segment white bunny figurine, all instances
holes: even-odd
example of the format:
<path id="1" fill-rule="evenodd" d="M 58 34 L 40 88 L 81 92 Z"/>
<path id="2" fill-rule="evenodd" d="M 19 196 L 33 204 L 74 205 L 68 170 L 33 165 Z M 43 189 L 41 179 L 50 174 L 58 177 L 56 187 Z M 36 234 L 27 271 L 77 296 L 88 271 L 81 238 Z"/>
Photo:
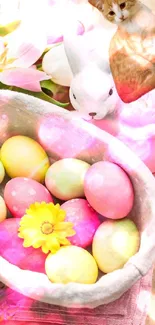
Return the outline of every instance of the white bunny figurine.
<path id="1" fill-rule="evenodd" d="M 70 86 L 70 99 L 74 108 L 78 113 L 75 114 L 76 117 L 83 118 L 100 128 L 103 129 L 112 134 L 121 140 L 127 145 L 142 159 L 152 172 L 155 172 L 155 90 L 153 90 L 137 100 L 129 104 L 122 102 L 117 93 L 109 66 L 109 45 L 113 32 L 102 28 L 97 28 L 82 35 L 71 35 L 71 32 L 64 37 L 64 47 L 73 76 Z"/>
<path id="2" fill-rule="evenodd" d="M 92 116 L 96 119 L 100 119 L 104 117 L 115 110 L 118 101 L 120 101 L 116 90 L 114 84 L 109 65 L 109 58 L 108 51 L 111 38 L 114 33 L 114 29 L 108 30 L 102 27 L 100 28 L 95 28 L 81 35 L 77 35 L 69 32 L 64 35 L 64 47 L 73 76 L 70 86 L 70 99 L 73 106 L 76 111 L 80 111 L 81 114 Z"/>

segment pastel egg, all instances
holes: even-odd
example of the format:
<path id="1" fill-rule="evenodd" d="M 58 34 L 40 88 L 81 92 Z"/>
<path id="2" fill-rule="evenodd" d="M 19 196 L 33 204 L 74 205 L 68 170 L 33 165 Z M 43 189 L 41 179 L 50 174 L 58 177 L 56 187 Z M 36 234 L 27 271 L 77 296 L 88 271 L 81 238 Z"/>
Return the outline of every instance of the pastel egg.
<path id="1" fill-rule="evenodd" d="M 84 197 L 84 179 L 86 171 L 89 169 L 90 165 L 87 163 L 83 161 L 77 159 L 71 158 L 68 158 L 57 161 L 51 165 L 46 174 L 45 181 L 46 186 L 53 195 L 57 198 L 63 200 L 69 200 L 74 198 L 83 197 Z"/>
<path id="2" fill-rule="evenodd" d="M 1 148 L 1 160 L 7 173 L 11 178 L 18 177 L 26 177 L 34 179 L 40 182 L 44 181 L 46 171 L 49 167 L 49 160 L 46 153 L 39 143 L 32 139 L 28 137 L 18 135 L 20 136 L 14 136 L 5 141 Z"/>
<path id="3" fill-rule="evenodd" d="M 94 237 L 92 247 L 93 255 L 97 263 L 99 268 L 102 272 L 107 273 L 112 272 L 118 269 L 123 267 L 125 263 L 129 260 L 129 258 L 136 254 L 139 249 L 140 243 L 140 235 L 138 230 L 136 226 L 132 220 L 126 218 L 121 220 L 107 220 L 102 223 L 97 230 Z"/>
<path id="4" fill-rule="evenodd" d="M 13 217 L 20 218 L 25 214 L 26 209 L 32 204 L 36 202 L 47 202 L 45 203 L 53 202 L 53 199 L 51 195 L 47 189 L 43 185 L 36 181 L 31 179 L 19 177 L 18 177 L 9 181 L 6 185 L 4 191 L 4 198 L 7 206 Z"/>
<path id="5" fill-rule="evenodd" d="M 3 165 L 1 161 L 0 162 L 0 183 L 2 183 L 4 179 L 5 175 L 5 170 Z"/>
<path id="6" fill-rule="evenodd" d="M 18 235 L 18 229 L 20 226 L 20 220 L 22 219 L 14 218 L 9 218 L 0 223 L 0 255 L 12 264 L 17 266 L 22 269 L 27 270 L 43 273 L 45 273 L 45 262 L 47 255 L 42 252 L 41 249 L 35 249 L 32 247 L 23 248 L 23 239 L 19 238 Z"/>
<path id="7" fill-rule="evenodd" d="M 4 200 L 0 195 L 0 223 L 4 220 L 6 219 L 7 214 L 7 210 L 6 205 Z"/>
<path id="8" fill-rule="evenodd" d="M 61 205 L 61 207 L 65 212 L 66 210 L 66 216 L 65 221 L 72 222 L 73 224 L 73 228 L 76 232 L 77 233 L 73 236 L 68 238 L 72 245 L 73 245 L 85 248 L 89 246 L 92 242 L 95 233 L 100 224 L 100 219 L 99 221 L 98 213 L 88 204 L 87 200 L 83 199 L 74 199 L 68 201 Z"/>
<path id="9" fill-rule="evenodd" d="M 62 283 L 66 284 L 70 282 L 80 283 L 85 284 L 92 284 L 96 282 L 98 275 L 98 268 L 95 260 L 91 254 L 87 251 L 82 248 L 75 246 L 68 246 L 60 248 L 57 253 L 53 254 L 49 254 L 46 259 L 45 266 L 45 271 L 48 277 L 52 282 L 57 283 Z"/>
<path id="10" fill-rule="evenodd" d="M 117 165 L 113 163 L 106 161 L 101 161 L 92 165 L 87 172 L 85 177 L 84 184 L 84 189 L 86 198 L 91 206 L 99 213 L 103 216 L 108 218 L 115 219 L 119 219 L 123 218 L 128 215 L 131 210 L 133 206 L 134 198 L 134 192 L 132 184 L 128 176 L 124 171 L 124 170 Z"/>

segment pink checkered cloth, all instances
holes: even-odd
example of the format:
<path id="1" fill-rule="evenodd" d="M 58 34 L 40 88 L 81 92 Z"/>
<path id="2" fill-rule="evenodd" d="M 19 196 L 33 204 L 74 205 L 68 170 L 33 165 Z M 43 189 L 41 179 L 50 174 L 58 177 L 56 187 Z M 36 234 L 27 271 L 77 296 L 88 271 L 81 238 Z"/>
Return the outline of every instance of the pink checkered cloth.
<path id="1" fill-rule="evenodd" d="M 119 299 L 112 303 L 93 309 L 72 309 L 55 306 L 33 300 L 26 297 L 5 287 L 0 290 L 0 325 L 43 325 L 44 322 L 47 325 L 119 325 L 143 325 L 145 324 L 149 303 L 152 284 L 152 269 L 148 274 L 139 281 L 127 292 Z"/>

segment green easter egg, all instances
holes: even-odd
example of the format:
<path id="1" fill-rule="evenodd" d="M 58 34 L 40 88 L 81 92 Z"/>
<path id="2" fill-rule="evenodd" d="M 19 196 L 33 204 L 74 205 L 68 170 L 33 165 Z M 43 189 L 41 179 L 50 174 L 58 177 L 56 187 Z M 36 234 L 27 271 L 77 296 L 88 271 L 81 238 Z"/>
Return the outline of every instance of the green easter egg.
<path id="1" fill-rule="evenodd" d="M 46 174 L 45 181 L 46 186 L 51 193 L 57 198 L 63 200 L 67 200 L 80 197 L 84 197 L 84 180 L 85 174 L 90 166 L 89 164 L 83 161 L 73 158 L 67 158 L 58 161 L 52 164 L 48 170 Z"/>

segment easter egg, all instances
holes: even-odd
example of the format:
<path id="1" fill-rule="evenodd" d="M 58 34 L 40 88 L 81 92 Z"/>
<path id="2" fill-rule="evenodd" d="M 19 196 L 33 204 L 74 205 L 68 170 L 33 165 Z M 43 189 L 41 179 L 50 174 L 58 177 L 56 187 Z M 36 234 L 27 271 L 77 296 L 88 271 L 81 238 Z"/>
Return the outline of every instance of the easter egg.
<path id="1" fill-rule="evenodd" d="M 22 239 L 18 237 L 18 232 L 19 224 L 21 219 L 19 219 L 9 218 L 0 223 L 0 255 L 12 264 L 17 266 L 21 268 L 21 269 L 45 273 L 45 262 L 47 255 L 44 254 L 41 250 L 42 249 L 34 249 L 33 247 L 25 248 L 23 246 L 23 241 Z"/>
<path id="2" fill-rule="evenodd" d="M 6 205 L 4 200 L 0 195 L 0 223 L 4 220 L 6 219 L 7 214 L 7 210 Z"/>
<path id="3" fill-rule="evenodd" d="M 70 282 L 73 282 L 87 284 L 92 284 L 96 282 L 98 275 L 98 268 L 94 258 L 91 254 L 82 248 L 75 246 L 67 246 L 62 248 L 55 254 L 48 254 L 45 264 L 45 270 L 48 277 L 52 282 L 57 283 L 62 283 L 66 284 Z"/>
<path id="4" fill-rule="evenodd" d="M 84 195 L 84 186 L 83 184 L 86 171 L 89 169 L 90 165 L 87 163 L 83 161 L 77 159 L 71 158 L 68 158 L 57 161 L 51 165 L 46 174 L 45 181 L 46 186 L 53 195 L 57 198 L 63 200 L 69 200 L 74 198 L 83 197 Z"/>
<path id="5" fill-rule="evenodd" d="M 99 213 L 103 216 L 108 218 L 115 219 L 119 219 L 123 218 L 128 215 L 131 210 L 133 206 L 134 198 L 134 193 L 132 184 L 129 178 L 122 168 L 115 164 L 107 161 L 101 161 L 92 165 L 87 172 L 85 176 L 84 185 L 84 190 L 86 198 L 92 207 Z"/>
<path id="6" fill-rule="evenodd" d="M 73 236 L 68 238 L 72 245 L 78 246 L 84 248 L 88 246 L 92 243 L 93 237 L 96 231 L 100 224 L 100 221 L 97 212 L 92 208 L 90 206 L 87 201 L 87 200 L 78 198 L 80 199 L 73 199 L 66 202 L 61 205 L 61 207 L 65 212 L 66 210 L 66 216 L 65 221 L 73 223 L 73 228 L 76 232 L 77 233 Z"/>
<path id="7" fill-rule="evenodd" d="M 97 263 L 100 270 L 105 273 L 108 273 L 123 267 L 130 257 L 137 253 L 140 243 L 140 235 L 138 230 L 134 222 L 129 219 L 123 219 L 121 220 L 107 220 L 102 223 L 97 230 L 94 237 L 92 247 L 93 255 Z"/>
<path id="8" fill-rule="evenodd" d="M 5 141 L 1 148 L 1 160 L 4 166 L 7 173 L 11 178 L 18 177 L 28 177 L 36 180 L 40 182 L 44 181 L 46 171 L 49 167 L 49 160 L 46 153 L 39 143 L 32 139 L 28 137 L 18 135 L 20 136 L 14 136 Z"/>
<path id="9" fill-rule="evenodd" d="M 31 179 L 20 177 L 16 177 L 18 178 L 11 179 L 6 185 L 4 191 L 4 198 L 7 206 L 13 217 L 20 218 L 25 214 L 26 209 L 28 209 L 30 205 L 36 202 L 47 202 L 45 203 L 53 202 L 53 199 L 51 195 L 47 189 L 43 185 L 36 181 Z"/>
<path id="10" fill-rule="evenodd" d="M 1 161 L 0 162 L 0 183 L 2 183 L 5 176 L 5 170 L 3 165 Z"/>

